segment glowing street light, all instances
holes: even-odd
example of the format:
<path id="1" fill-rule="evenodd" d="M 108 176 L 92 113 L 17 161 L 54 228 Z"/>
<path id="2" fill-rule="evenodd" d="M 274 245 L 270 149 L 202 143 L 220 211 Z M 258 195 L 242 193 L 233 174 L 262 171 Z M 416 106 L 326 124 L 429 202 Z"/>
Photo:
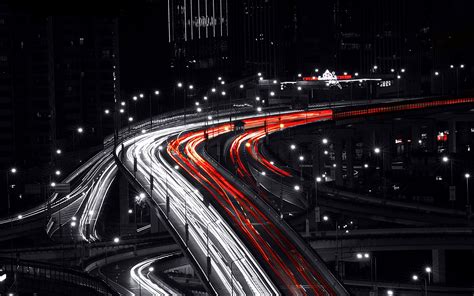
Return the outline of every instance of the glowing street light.
<path id="1" fill-rule="evenodd" d="M 299 185 L 295 185 L 294 188 L 295 191 L 299 191 L 300 190 L 300 186 Z"/>
<path id="2" fill-rule="evenodd" d="M 178 88 L 182 88 L 183 86 L 184 85 L 180 82 L 178 82 L 177 85 Z"/>
<path id="3" fill-rule="evenodd" d="M 290 147 L 291 150 L 295 150 L 296 149 L 296 145 L 295 144 L 291 144 Z"/>
<path id="4" fill-rule="evenodd" d="M 110 114 L 110 110 L 109 109 L 105 109 L 104 112 L 106 115 Z"/>
<path id="5" fill-rule="evenodd" d="M 10 169 L 10 172 L 13 174 L 15 174 L 17 171 L 18 170 L 14 167 Z"/>
<path id="6" fill-rule="evenodd" d="M 443 156 L 442 159 L 443 162 L 447 163 L 449 160 L 448 156 Z"/>
<path id="7" fill-rule="evenodd" d="M 60 155 L 62 152 L 62 150 L 61 149 L 57 149 L 56 152 L 56 154 Z"/>
<path id="8" fill-rule="evenodd" d="M 304 156 L 302 155 L 300 155 L 299 158 L 300 161 L 304 161 Z"/>
<path id="9" fill-rule="evenodd" d="M 78 127 L 77 130 L 78 133 L 83 133 L 83 131 L 84 131 L 82 127 Z"/>
<path id="10" fill-rule="evenodd" d="M 56 170 L 55 173 L 58 177 L 59 176 L 61 175 L 61 171 L 60 170 Z"/>
<path id="11" fill-rule="evenodd" d="M 329 216 L 325 215 L 323 217 L 323 221 L 328 221 L 329 220 Z"/>
<path id="12" fill-rule="evenodd" d="M 381 150 L 379 147 L 375 147 L 374 150 L 375 153 L 378 154 L 382 151 Z"/>
<path id="13" fill-rule="evenodd" d="M 328 139 L 327 138 L 323 138 L 322 141 L 323 144 L 328 144 Z"/>
<path id="14" fill-rule="evenodd" d="M 412 274 L 412 278 L 414 281 L 418 281 L 419 278 L 418 275 L 414 274 L 413 276 Z"/>
<path id="15" fill-rule="evenodd" d="M 113 242 L 117 244 L 118 243 L 120 242 L 120 238 L 119 237 L 115 237 L 113 240 Z"/>

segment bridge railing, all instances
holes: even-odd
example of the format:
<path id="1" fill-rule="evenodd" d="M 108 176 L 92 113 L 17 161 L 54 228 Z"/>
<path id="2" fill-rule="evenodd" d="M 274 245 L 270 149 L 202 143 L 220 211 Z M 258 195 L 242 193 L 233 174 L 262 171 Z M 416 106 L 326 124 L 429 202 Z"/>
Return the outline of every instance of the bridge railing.
<path id="1" fill-rule="evenodd" d="M 7 275 L 7 283 L 9 277 L 14 278 L 18 281 L 19 277 L 26 280 L 48 281 L 60 284 L 67 284 L 79 287 L 84 289 L 93 290 L 96 294 L 103 295 L 109 295 L 114 296 L 119 294 L 103 281 L 84 272 L 56 265 L 33 261 L 20 260 L 9 258 L 0 258 L 0 264 Z"/>

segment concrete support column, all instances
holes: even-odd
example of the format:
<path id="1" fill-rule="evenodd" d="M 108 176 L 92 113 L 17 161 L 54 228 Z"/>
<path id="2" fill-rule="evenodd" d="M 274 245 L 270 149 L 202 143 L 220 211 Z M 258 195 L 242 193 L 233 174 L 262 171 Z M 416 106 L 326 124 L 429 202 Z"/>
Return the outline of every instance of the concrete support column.
<path id="1" fill-rule="evenodd" d="M 353 161 L 354 157 L 354 150 L 353 139 L 351 136 L 347 138 L 346 143 L 346 152 L 347 164 L 346 162 L 347 168 L 347 187 L 352 188 L 354 187 L 354 165 Z"/>
<path id="2" fill-rule="evenodd" d="M 446 282 L 446 251 L 443 249 L 434 249 L 432 250 L 432 254 L 433 270 L 432 268 L 433 283 L 438 284 L 442 284 Z"/>
<path id="3" fill-rule="evenodd" d="M 321 175 L 321 166 L 322 168 L 321 159 L 321 149 L 322 149 L 321 145 L 321 141 L 319 137 L 317 137 L 313 140 L 312 145 L 312 172 L 313 178 L 314 178 Z"/>
<path id="4" fill-rule="evenodd" d="M 432 152 L 436 152 L 437 148 L 437 133 L 436 122 L 434 121 L 428 124 L 427 135 L 427 140 L 428 142 L 426 143 L 428 150 Z"/>
<path id="5" fill-rule="evenodd" d="M 150 208 L 150 218 L 151 228 L 150 230 L 152 234 L 154 233 L 158 233 L 161 229 L 161 223 L 159 219 L 158 214 L 153 208 Z"/>
<path id="6" fill-rule="evenodd" d="M 339 136 L 335 139 L 334 143 L 335 157 L 335 161 L 336 167 L 332 169 L 335 169 L 335 178 L 336 184 L 337 186 L 341 186 L 343 185 L 342 172 L 342 145 L 342 140 Z"/>
<path id="7" fill-rule="evenodd" d="M 454 120 L 450 120 L 449 123 L 449 134 L 448 138 L 449 144 L 449 153 L 456 153 L 457 151 L 456 147 L 457 143 L 456 124 L 456 121 Z"/>
<path id="8" fill-rule="evenodd" d="M 384 130 L 384 132 L 382 136 L 383 140 L 382 145 L 382 153 L 383 169 L 386 173 L 387 172 L 391 170 L 392 158 L 392 149 L 393 143 L 392 138 L 391 131 L 387 130 Z"/>
<path id="9" fill-rule="evenodd" d="M 122 235 L 131 233 L 129 232 L 131 227 L 129 219 L 130 215 L 128 211 L 129 211 L 129 185 L 128 181 L 124 175 L 120 173 L 119 180 L 119 200 L 120 222 L 120 234 Z"/>

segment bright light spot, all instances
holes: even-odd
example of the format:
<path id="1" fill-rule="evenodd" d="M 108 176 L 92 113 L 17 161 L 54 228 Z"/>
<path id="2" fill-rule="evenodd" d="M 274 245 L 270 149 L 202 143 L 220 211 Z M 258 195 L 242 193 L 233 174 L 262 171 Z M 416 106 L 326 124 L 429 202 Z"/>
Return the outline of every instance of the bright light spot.
<path id="1" fill-rule="evenodd" d="M 180 88 L 184 85 L 180 82 L 178 82 L 177 85 L 178 88 Z"/>
<path id="2" fill-rule="evenodd" d="M 202 108 L 198 107 L 197 109 L 197 113 L 198 111 L 199 113 L 202 112 Z"/>
<path id="3" fill-rule="evenodd" d="M 316 177 L 316 182 L 318 182 L 318 183 L 322 181 L 321 177 Z"/>
<path id="4" fill-rule="evenodd" d="M 368 163 L 364 164 L 364 168 L 368 168 L 370 166 L 367 164 Z"/>
<path id="5" fill-rule="evenodd" d="M 153 272 L 154 271 L 154 267 L 150 266 L 148 270 L 150 271 L 148 272 Z"/>
<path id="6" fill-rule="evenodd" d="M 469 179 L 470 178 L 470 174 L 468 173 L 466 173 L 465 176 L 466 179 Z"/>
<path id="7" fill-rule="evenodd" d="M 261 175 L 265 176 L 267 174 L 265 173 L 267 172 L 263 171 L 262 170 Z"/>
<path id="8" fill-rule="evenodd" d="M 315 72 L 319 72 L 319 69 L 317 68 L 316 67 Z"/>
<path id="9" fill-rule="evenodd" d="M 416 275 L 412 275 L 412 279 L 415 281 L 419 280 L 418 279 L 418 276 Z"/>
<path id="10" fill-rule="evenodd" d="M 282 123 L 278 126 L 281 128 L 285 127 L 284 126 L 284 124 Z"/>
<path id="11" fill-rule="evenodd" d="M 144 199 L 146 197 L 145 193 L 140 193 L 139 195 L 140 199 Z"/>
<path id="12" fill-rule="evenodd" d="M 135 101 L 139 100 L 138 99 L 138 97 L 137 96 L 133 96 L 132 100 L 133 99 Z M 123 105 L 122 104 L 122 106 L 123 106 Z"/>
<path id="13" fill-rule="evenodd" d="M 401 76 L 399 75 L 397 75 L 397 79 L 401 79 Z"/>
<path id="14" fill-rule="evenodd" d="M 302 77 L 302 74 L 300 73 L 298 73 L 298 77 Z"/>
<path id="15" fill-rule="evenodd" d="M 391 296 L 395 294 L 394 293 L 392 290 L 387 290 L 387 295 Z"/>
<path id="16" fill-rule="evenodd" d="M 362 259 L 363 257 L 364 256 L 360 253 L 357 253 L 356 256 L 358 259 Z"/>
<path id="17" fill-rule="evenodd" d="M 23 216 L 21 214 L 16 217 L 20 220 L 23 219 Z"/>
<path id="18" fill-rule="evenodd" d="M 94 211 L 93 210 L 89 210 L 88 214 L 91 215 L 95 214 L 94 213 Z"/>
<path id="19" fill-rule="evenodd" d="M 120 241 L 121 240 L 117 237 L 116 236 L 113 240 L 114 243 L 119 243 Z"/>
<path id="20" fill-rule="evenodd" d="M 60 170 L 56 170 L 55 173 L 57 176 L 61 175 L 61 171 Z"/>
<path id="21" fill-rule="evenodd" d="M 272 161 L 269 162 L 271 163 L 269 164 L 274 165 L 274 162 Z"/>
<path id="22" fill-rule="evenodd" d="M 354 72 L 356 73 L 354 74 L 356 77 L 360 75 L 359 74 L 358 72 Z"/>
<path id="23" fill-rule="evenodd" d="M 50 186 L 51 184 L 51 187 L 55 187 L 56 185 L 56 183 L 55 182 L 51 182 Z"/>
<path id="24" fill-rule="evenodd" d="M 375 65 L 374 64 L 373 69 L 377 70 L 375 69 L 378 69 L 378 67 L 379 66 Z"/>
<path id="25" fill-rule="evenodd" d="M 242 84 L 241 83 L 239 87 L 242 89 L 244 88 L 244 85 Z"/>
<path id="26" fill-rule="evenodd" d="M 155 90 L 154 93 L 155 95 L 159 95 L 161 93 L 157 90 Z"/>
<path id="27" fill-rule="evenodd" d="M 464 68 L 464 64 L 462 64 L 461 63 L 460 68 Z"/>
<path id="28" fill-rule="evenodd" d="M 327 138 L 323 138 L 322 141 L 323 144 L 327 144 L 328 143 L 328 139 Z"/>
<path id="29" fill-rule="evenodd" d="M 426 268 L 425 266 L 425 272 L 429 273 L 433 272 L 432 271 L 431 267 L 427 266 Z"/>
<path id="30" fill-rule="evenodd" d="M 263 79 L 263 77 L 260 77 L 259 80 L 262 81 Z"/>
<path id="31" fill-rule="evenodd" d="M 133 121 L 133 117 L 129 117 L 128 119 L 130 123 L 131 122 Z"/>
<path id="32" fill-rule="evenodd" d="M 144 98 L 144 94 L 142 93 L 140 93 L 139 96 L 140 98 Z"/>
<path id="33" fill-rule="evenodd" d="M 17 172 L 17 169 L 15 168 L 11 168 L 10 172 L 14 174 L 15 173 Z"/>
<path id="34" fill-rule="evenodd" d="M 277 84 L 277 80 L 273 80 L 273 83 L 276 84 Z"/>
<path id="35" fill-rule="evenodd" d="M 221 93 L 222 96 L 225 96 L 226 94 L 225 90 L 224 92 L 223 90 Z"/>
<path id="36" fill-rule="evenodd" d="M 260 97 L 258 96 L 254 99 L 256 99 L 256 101 L 260 101 Z"/>
<path id="37" fill-rule="evenodd" d="M 209 99 L 207 98 L 209 97 L 205 96 L 204 95 L 203 100 L 207 101 Z"/>
<path id="38" fill-rule="evenodd" d="M 71 227 L 75 227 L 76 226 L 76 222 L 74 221 L 73 221 L 70 223 Z"/>
<path id="39" fill-rule="evenodd" d="M 124 102 L 123 100 L 121 103 L 121 106 L 125 106 L 126 104 L 125 100 Z M 135 98 L 136 98 L 136 97 L 135 96 Z"/>
<path id="40" fill-rule="evenodd" d="M 437 71 L 433 74 L 437 75 L 435 76 L 439 76 L 440 73 Z"/>
<path id="41" fill-rule="evenodd" d="M 270 96 L 275 96 L 275 92 L 273 91 L 271 91 L 270 94 Z"/>
<path id="42" fill-rule="evenodd" d="M 261 72 L 257 72 L 259 73 L 256 75 L 261 76 L 262 76 L 262 73 Z"/>
<path id="43" fill-rule="evenodd" d="M 291 150 L 295 150 L 296 149 L 296 145 L 295 144 L 291 144 L 290 147 Z"/>
<path id="44" fill-rule="evenodd" d="M 257 107 L 257 111 L 260 112 L 262 111 L 262 107 Z"/>
<path id="45" fill-rule="evenodd" d="M 369 258 L 370 256 L 370 254 L 369 253 L 365 253 L 364 256 L 364 258 Z"/>
<path id="46" fill-rule="evenodd" d="M 251 145 L 248 141 L 245 145 L 246 147 L 250 147 Z"/>
<path id="47" fill-rule="evenodd" d="M 195 105 L 198 106 L 201 104 L 199 102 L 195 102 Z"/>
<path id="48" fill-rule="evenodd" d="M 297 88 L 298 91 L 301 91 L 302 89 L 301 85 L 300 87 L 299 85 Z"/>
<path id="49" fill-rule="evenodd" d="M 395 72 L 395 69 L 392 68 L 391 71 L 392 73 Z"/>
<path id="50" fill-rule="evenodd" d="M 337 167 L 336 163 L 334 163 L 333 166 L 335 169 Z"/>
<path id="51" fill-rule="evenodd" d="M 144 134 L 146 133 L 146 130 L 144 129 L 142 129 L 141 133 Z"/>
<path id="52" fill-rule="evenodd" d="M 327 155 L 328 155 L 329 152 L 326 150 L 324 150 L 324 154 Z"/>
<path id="53" fill-rule="evenodd" d="M 381 152 L 381 149 L 377 147 L 375 149 L 374 147 L 374 151 L 377 155 L 378 154 Z"/>
<path id="54" fill-rule="evenodd" d="M 119 111 L 120 113 L 124 113 L 124 109 L 120 109 Z"/>
<path id="55" fill-rule="evenodd" d="M 193 85 L 189 85 L 189 89 L 192 89 L 190 90 L 194 89 L 194 86 Z"/>
<path id="56" fill-rule="evenodd" d="M 225 81 L 221 81 L 221 85 L 224 85 L 225 83 Z"/>
<path id="57" fill-rule="evenodd" d="M 446 156 L 443 156 L 442 159 L 443 162 L 448 162 L 449 160 L 450 159 Z"/>
<path id="58" fill-rule="evenodd" d="M 57 154 L 61 154 L 62 152 L 62 150 L 61 149 L 57 149 L 56 152 Z"/>
<path id="59" fill-rule="evenodd" d="M 74 216 L 70 219 L 72 219 L 72 221 L 76 221 L 78 219 Z"/>
<path id="60" fill-rule="evenodd" d="M 174 166 L 175 170 L 178 170 L 180 168 L 178 167 L 180 166 L 176 165 Z"/>
<path id="61" fill-rule="evenodd" d="M 130 208 L 128 211 L 129 214 L 132 214 L 133 212 L 132 208 L 131 210 Z"/>
<path id="62" fill-rule="evenodd" d="M 302 155 L 300 155 L 299 158 L 300 161 L 304 161 L 304 156 Z"/>
<path id="63" fill-rule="evenodd" d="M 300 190 L 300 186 L 299 185 L 295 185 L 294 188 L 294 190 L 299 191 Z"/>
<path id="64" fill-rule="evenodd" d="M 453 67 L 454 69 L 454 65 L 450 65 L 451 70 Z"/>
<path id="65" fill-rule="evenodd" d="M 83 133 L 83 128 L 82 127 L 78 127 L 77 130 L 78 133 Z"/>
<path id="66" fill-rule="evenodd" d="M 212 116 L 209 115 L 208 118 L 208 120 L 212 120 L 213 119 Z"/>
<path id="67" fill-rule="evenodd" d="M 212 88 L 211 91 L 211 92 L 215 93 L 216 92 L 216 88 Z"/>
<path id="68" fill-rule="evenodd" d="M 329 219 L 330 218 L 326 215 L 324 216 L 323 217 L 323 221 L 328 221 Z"/>
<path id="69" fill-rule="evenodd" d="M 109 109 L 105 109 L 104 112 L 105 114 L 109 114 L 110 112 L 110 110 Z"/>
<path id="70" fill-rule="evenodd" d="M 406 70 L 403 68 L 401 70 L 402 73 L 405 73 Z"/>
<path id="71" fill-rule="evenodd" d="M 158 145 L 158 149 L 161 151 L 163 148 L 164 147 L 160 145 L 159 147 Z"/>

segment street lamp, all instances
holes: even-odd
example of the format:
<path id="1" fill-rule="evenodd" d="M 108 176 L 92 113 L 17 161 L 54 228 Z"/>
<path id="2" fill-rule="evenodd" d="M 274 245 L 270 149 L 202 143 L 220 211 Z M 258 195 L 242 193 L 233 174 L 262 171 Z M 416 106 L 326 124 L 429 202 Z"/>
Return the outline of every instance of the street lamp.
<path id="1" fill-rule="evenodd" d="M 295 144 L 291 144 L 290 147 L 291 150 L 295 150 L 296 149 L 296 145 Z"/>
<path id="2" fill-rule="evenodd" d="M 394 294 L 393 290 L 387 290 L 387 295 L 389 296 L 393 296 Z"/>
<path id="3" fill-rule="evenodd" d="M 328 144 L 328 139 L 327 138 L 323 138 L 322 141 L 323 144 Z"/>
<path id="4" fill-rule="evenodd" d="M 77 130 L 77 132 L 80 134 L 84 132 L 82 131 L 84 131 L 82 127 L 78 127 Z"/>
<path id="5" fill-rule="evenodd" d="M 374 150 L 374 151 L 376 154 L 380 154 L 381 150 L 379 147 L 375 147 Z"/>
<path id="6" fill-rule="evenodd" d="M 113 242 L 117 244 L 118 243 L 120 242 L 120 238 L 118 237 L 114 237 Z"/>
<path id="7" fill-rule="evenodd" d="M 465 173 L 466 185 L 466 209 L 468 217 L 468 221 L 470 219 L 471 211 L 470 203 L 469 192 L 469 185 L 470 173 Z"/>
<path id="8" fill-rule="evenodd" d="M 61 149 L 57 149 L 56 152 L 56 154 L 60 155 L 62 152 L 62 150 Z"/>
<path id="9" fill-rule="evenodd" d="M 294 188 L 295 191 L 299 191 L 300 190 L 300 186 L 299 185 L 295 185 Z"/>

